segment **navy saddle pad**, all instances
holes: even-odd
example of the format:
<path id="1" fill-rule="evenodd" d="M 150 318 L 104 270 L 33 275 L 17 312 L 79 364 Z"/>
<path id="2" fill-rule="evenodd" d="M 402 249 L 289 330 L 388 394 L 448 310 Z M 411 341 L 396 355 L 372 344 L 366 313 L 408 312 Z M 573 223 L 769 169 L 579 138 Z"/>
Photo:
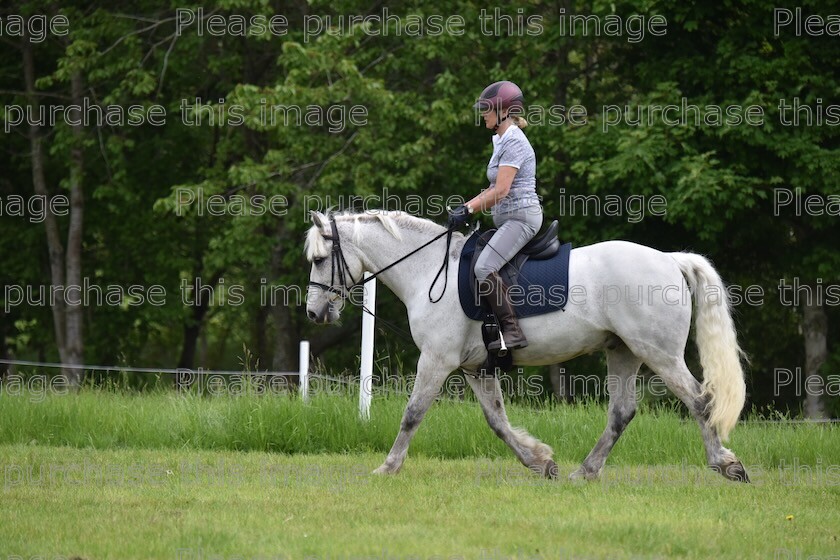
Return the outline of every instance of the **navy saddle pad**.
<path id="1" fill-rule="evenodd" d="M 568 299 L 568 278 L 571 243 L 564 243 L 554 255 L 547 258 L 518 254 L 499 272 L 511 289 L 509 293 L 518 317 L 526 317 L 539 315 L 563 309 Z M 464 312 L 470 319 L 479 320 L 484 319 L 486 312 L 478 303 L 473 267 L 477 256 L 476 247 L 483 237 L 479 251 L 486 250 L 485 240 L 496 230 L 481 232 L 475 232 L 467 239 L 462 250 L 459 262 L 458 284 L 460 304 Z"/>

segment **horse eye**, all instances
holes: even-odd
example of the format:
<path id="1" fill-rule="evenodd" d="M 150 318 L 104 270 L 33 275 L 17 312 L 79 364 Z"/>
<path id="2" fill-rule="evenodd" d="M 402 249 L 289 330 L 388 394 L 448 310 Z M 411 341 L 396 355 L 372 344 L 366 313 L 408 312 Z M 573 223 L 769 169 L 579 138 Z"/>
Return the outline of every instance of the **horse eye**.
<path id="1" fill-rule="evenodd" d="M 322 264 L 325 260 L 325 258 L 323 257 L 317 257 L 313 259 L 313 262 L 316 266 Z"/>

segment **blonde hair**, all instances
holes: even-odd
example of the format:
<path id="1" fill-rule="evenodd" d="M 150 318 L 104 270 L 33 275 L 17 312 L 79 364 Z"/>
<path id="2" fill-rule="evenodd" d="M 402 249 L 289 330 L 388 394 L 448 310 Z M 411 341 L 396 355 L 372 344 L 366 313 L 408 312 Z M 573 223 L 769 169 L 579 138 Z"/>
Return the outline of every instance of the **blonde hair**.
<path id="1" fill-rule="evenodd" d="M 513 121 L 513 123 L 521 129 L 525 129 L 528 125 L 527 121 L 524 117 L 516 115 L 517 116 L 510 116 L 510 117 Z"/>

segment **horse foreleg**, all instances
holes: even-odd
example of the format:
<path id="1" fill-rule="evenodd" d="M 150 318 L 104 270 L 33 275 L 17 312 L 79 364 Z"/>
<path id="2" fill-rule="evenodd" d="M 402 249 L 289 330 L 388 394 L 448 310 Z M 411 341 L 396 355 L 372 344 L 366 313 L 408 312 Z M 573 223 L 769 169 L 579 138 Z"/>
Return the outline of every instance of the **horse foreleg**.
<path id="1" fill-rule="evenodd" d="M 432 357 L 422 352 L 418 364 L 414 387 L 403 415 L 399 433 L 384 463 L 372 473 L 377 474 L 392 474 L 399 471 L 405 459 L 410 442 L 425 414 L 438 395 L 441 387 L 448 374 L 457 367 L 457 363 L 450 366 L 439 356 Z"/>
<path id="2" fill-rule="evenodd" d="M 506 415 L 500 384 L 498 378 L 475 378 L 467 375 L 467 379 L 479 400 L 486 419 L 494 433 L 510 447 L 523 465 L 540 475 L 553 478 L 557 477 L 557 468 L 552 458 L 552 449 L 529 434 L 524 429 L 512 427 Z"/>

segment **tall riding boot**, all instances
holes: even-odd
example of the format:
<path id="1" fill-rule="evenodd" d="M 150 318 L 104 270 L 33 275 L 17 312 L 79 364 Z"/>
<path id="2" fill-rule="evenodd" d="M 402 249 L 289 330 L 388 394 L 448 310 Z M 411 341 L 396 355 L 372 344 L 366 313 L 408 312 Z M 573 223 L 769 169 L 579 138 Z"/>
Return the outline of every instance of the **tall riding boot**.
<path id="1" fill-rule="evenodd" d="M 509 290 L 503 279 L 497 272 L 492 272 L 482 283 L 481 289 L 497 318 L 506 347 L 511 350 L 528 346 L 527 340 L 521 330 L 508 294 Z M 501 343 L 498 339 L 488 344 L 488 350 L 495 352 L 501 349 Z"/>

